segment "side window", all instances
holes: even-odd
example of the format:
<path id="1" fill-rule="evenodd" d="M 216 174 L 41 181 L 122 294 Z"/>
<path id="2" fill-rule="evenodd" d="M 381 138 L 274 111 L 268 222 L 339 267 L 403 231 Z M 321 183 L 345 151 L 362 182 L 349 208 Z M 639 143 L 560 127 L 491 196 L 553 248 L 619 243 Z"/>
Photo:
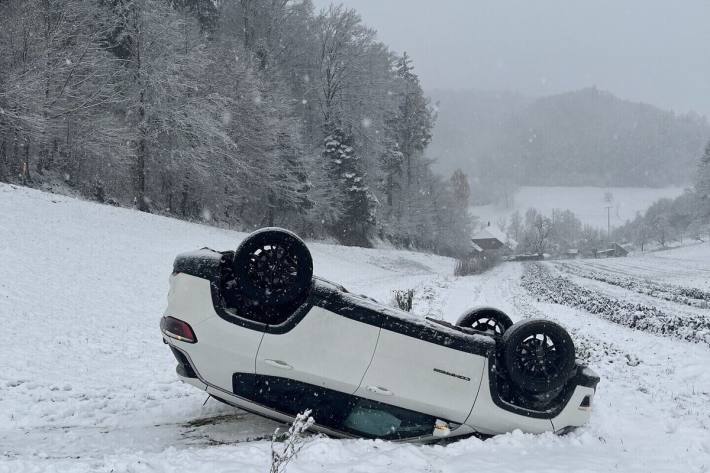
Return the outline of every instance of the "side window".
<path id="1" fill-rule="evenodd" d="M 337 391 L 301 382 L 279 377 L 257 375 L 258 380 L 250 381 L 249 393 L 237 392 L 237 384 L 235 379 L 235 392 L 240 395 L 246 395 L 257 402 L 283 413 L 294 416 L 307 409 L 311 409 L 313 417 L 318 424 L 328 428 L 369 438 L 402 439 L 431 435 L 437 419 L 432 416 L 386 404 L 361 398 Z M 240 374 L 240 378 L 246 376 L 250 378 L 254 376 Z M 253 387 L 258 381 L 258 387 Z"/>
<path id="2" fill-rule="evenodd" d="M 344 421 L 342 430 L 369 437 L 375 437 L 387 439 L 401 439 L 432 435 L 437 418 L 428 415 L 373 401 L 358 398 L 358 400 L 351 409 Z"/>
<path id="3" fill-rule="evenodd" d="M 245 374 L 239 374 L 239 378 L 244 378 L 248 382 L 237 385 L 235 380 L 235 393 L 239 395 L 247 394 L 247 397 L 263 405 L 285 414 L 293 416 L 308 409 L 312 411 L 311 415 L 317 423 L 325 427 L 341 430 L 345 417 L 353 407 L 353 396 L 348 394 L 314 385 L 281 377 Z M 244 384 L 249 384 L 250 389 L 243 389 Z M 242 393 L 236 392 L 237 388 L 242 388 Z"/>

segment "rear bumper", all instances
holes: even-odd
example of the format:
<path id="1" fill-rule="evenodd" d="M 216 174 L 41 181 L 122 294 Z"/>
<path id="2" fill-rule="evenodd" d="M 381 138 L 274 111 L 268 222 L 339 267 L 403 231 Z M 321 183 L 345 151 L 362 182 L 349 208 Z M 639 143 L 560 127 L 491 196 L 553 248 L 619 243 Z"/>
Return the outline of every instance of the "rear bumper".
<path id="1" fill-rule="evenodd" d="M 197 374 L 191 363 L 189 359 L 185 354 L 168 343 L 168 345 L 177 362 L 176 372 L 180 378 L 194 379 L 198 378 Z"/>
<path id="2" fill-rule="evenodd" d="M 198 378 L 194 378 L 186 377 L 180 374 L 180 373 L 177 369 L 177 375 L 180 380 L 197 388 L 202 391 L 207 391 L 208 386 L 204 383 Z"/>

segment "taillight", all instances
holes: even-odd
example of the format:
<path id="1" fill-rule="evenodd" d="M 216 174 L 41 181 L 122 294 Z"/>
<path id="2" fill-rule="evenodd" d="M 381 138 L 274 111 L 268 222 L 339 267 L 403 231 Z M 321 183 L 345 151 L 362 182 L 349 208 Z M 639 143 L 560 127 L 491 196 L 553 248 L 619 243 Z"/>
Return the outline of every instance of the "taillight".
<path id="1" fill-rule="evenodd" d="M 162 317 L 160 325 L 162 332 L 167 336 L 188 343 L 196 343 L 197 339 L 192 329 L 188 323 L 170 316 Z"/>

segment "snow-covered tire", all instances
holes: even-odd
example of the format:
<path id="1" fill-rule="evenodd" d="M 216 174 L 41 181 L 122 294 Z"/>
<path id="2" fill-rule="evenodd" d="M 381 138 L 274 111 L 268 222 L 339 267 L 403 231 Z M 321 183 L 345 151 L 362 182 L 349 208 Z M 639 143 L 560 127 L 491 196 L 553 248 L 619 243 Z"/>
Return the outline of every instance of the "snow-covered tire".
<path id="1" fill-rule="evenodd" d="M 292 232 L 282 229 L 269 227 L 254 232 L 247 237 L 236 250 L 233 262 L 233 269 L 239 293 L 258 304 L 273 305 L 289 304 L 305 296 L 311 286 L 313 271 L 312 257 L 304 242 Z"/>
<path id="2" fill-rule="evenodd" d="M 531 319 L 516 323 L 505 332 L 502 338 L 502 360 L 509 377 L 513 384 L 522 390 L 530 393 L 537 394 L 553 391 L 561 387 L 571 375 L 575 365 L 575 349 L 572 339 L 564 328 L 550 320 L 541 320 Z"/>
<path id="3" fill-rule="evenodd" d="M 489 307 L 478 307 L 469 310 L 459 317 L 456 323 L 457 326 L 495 335 L 502 335 L 514 324 L 508 315 L 500 310 Z"/>

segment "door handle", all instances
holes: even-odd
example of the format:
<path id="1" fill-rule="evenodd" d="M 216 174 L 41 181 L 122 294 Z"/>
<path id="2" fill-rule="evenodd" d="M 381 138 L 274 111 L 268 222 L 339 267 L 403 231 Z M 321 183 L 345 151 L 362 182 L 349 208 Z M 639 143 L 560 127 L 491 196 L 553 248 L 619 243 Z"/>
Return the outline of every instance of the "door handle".
<path id="1" fill-rule="evenodd" d="M 377 386 L 367 386 L 366 389 L 371 392 L 375 394 L 387 396 L 391 396 L 395 393 L 383 387 Z"/>
<path id="2" fill-rule="evenodd" d="M 290 370 L 294 368 L 289 364 L 284 361 L 280 360 L 266 359 L 263 362 L 271 366 L 276 367 L 281 369 Z"/>

